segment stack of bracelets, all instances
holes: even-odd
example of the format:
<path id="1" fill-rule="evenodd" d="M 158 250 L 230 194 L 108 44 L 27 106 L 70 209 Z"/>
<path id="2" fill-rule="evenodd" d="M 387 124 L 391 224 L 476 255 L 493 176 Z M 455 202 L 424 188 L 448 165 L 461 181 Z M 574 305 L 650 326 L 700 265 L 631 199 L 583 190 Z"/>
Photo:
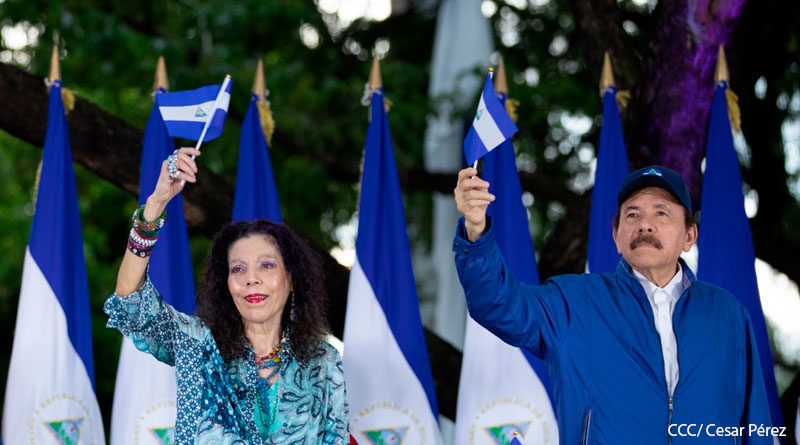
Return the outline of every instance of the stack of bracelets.
<path id="1" fill-rule="evenodd" d="M 128 239 L 127 248 L 134 254 L 142 258 L 149 256 L 156 242 L 160 231 L 163 227 L 166 220 L 167 213 L 165 210 L 155 221 L 145 221 L 143 217 L 144 204 L 135 210 L 132 216 L 132 227 Z"/>

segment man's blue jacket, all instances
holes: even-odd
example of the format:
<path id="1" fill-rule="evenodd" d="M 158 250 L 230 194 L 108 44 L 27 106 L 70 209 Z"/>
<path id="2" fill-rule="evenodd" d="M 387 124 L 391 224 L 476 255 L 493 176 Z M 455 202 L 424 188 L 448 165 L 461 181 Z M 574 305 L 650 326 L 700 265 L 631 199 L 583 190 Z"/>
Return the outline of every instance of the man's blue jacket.
<path id="1" fill-rule="evenodd" d="M 716 443 L 773 444 L 773 437 L 750 432 L 750 425 L 771 427 L 770 415 L 750 319 L 744 307 L 727 291 L 697 279 L 684 262 L 681 267 L 691 283 L 678 300 L 673 312 L 673 326 L 678 348 L 679 378 L 670 407 L 660 339 L 654 324 L 652 309 L 643 289 L 623 259 L 612 273 L 556 276 L 540 286 L 529 286 L 517 281 L 505 264 L 491 229 L 473 244 L 466 240 L 462 218 L 454 243 L 455 260 L 471 317 L 508 344 L 528 349 L 547 363 L 553 386 L 561 444 L 695 444 Z M 688 429 L 695 437 L 680 437 Z"/>

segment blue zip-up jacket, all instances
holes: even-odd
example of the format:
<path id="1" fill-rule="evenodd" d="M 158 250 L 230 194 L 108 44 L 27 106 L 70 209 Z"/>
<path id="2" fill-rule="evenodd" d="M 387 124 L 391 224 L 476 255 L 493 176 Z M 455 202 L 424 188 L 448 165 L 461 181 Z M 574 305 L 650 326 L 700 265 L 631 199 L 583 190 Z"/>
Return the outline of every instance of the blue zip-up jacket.
<path id="1" fill-rule="evenodd" d="M 708 443 L 773 444 L 772 436 L 757 434 L 772 425 L 750 320 L 745 308 L 727 291 L 697 279 L 684 262 L 680 263 L 690 283 L 677 302 L 673 314 L 673 326 L 678 348 L 679 379 L 670 404 L 665 375 L 661 344 L 651 307 L 643 289 L 624 260 L 611 273 L 556 276 L 539 286 L 531 286 L 518 282 L 506 266 L 491 229 L 473 244 L 467 241 L 462 220 L 454 241 L 455 260 L 471 317 L 508 344 L 528 349 L 547 363 L 553 386 L 561 444 L 704 444 Z M 688 431 L 694 437 L 682 437 Z"/>

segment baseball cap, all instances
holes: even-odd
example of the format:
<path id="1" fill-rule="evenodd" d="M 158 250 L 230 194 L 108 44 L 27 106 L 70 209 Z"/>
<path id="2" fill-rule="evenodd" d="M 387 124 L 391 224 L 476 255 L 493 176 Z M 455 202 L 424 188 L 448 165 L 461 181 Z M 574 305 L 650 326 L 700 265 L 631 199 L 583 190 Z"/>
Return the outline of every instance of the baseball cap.
<path id="1" fill-rule="evenodd" d="M 677 172 L 664 166 L 652 165 L 634 171 L 627 175 L 623 181 L 620 191 L 617 197 L 618 205 L 620 205 L 635 192 L 640 189 L 648 187 L 658 187 L 665 190 L 675 197 L 678 202 L 686 208 L 689 214 L 691 214 L 691 201 L 689 192 L 683 179 Z"/>

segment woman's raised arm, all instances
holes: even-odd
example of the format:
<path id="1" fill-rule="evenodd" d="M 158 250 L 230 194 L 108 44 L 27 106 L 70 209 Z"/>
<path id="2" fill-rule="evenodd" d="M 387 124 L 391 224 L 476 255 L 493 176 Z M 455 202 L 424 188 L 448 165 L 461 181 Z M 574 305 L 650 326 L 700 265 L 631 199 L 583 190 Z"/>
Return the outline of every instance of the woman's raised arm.
<path id="1" fill-rule="evenodd" d="M 149 255 L 157 238 L 158 231 L 163 223 L 162 217 L 165 209 L 170 200 L 183 190 L 185 182 L 196 183 L 197 166 L 193 157 L 200 155 L 200 151 L 190 147 L 182 147 L 162 163 L 161 170 L 155 189 L 148 198 L 143 209 L 137 211 L 134 215 L 133 227 L 129 235 L 128 246 L 124 255 L 118 274 L 115 292 L 119 295 L 127 295 L 139 289 L 144 282 L 145 274 L 149 260 Z"/>

